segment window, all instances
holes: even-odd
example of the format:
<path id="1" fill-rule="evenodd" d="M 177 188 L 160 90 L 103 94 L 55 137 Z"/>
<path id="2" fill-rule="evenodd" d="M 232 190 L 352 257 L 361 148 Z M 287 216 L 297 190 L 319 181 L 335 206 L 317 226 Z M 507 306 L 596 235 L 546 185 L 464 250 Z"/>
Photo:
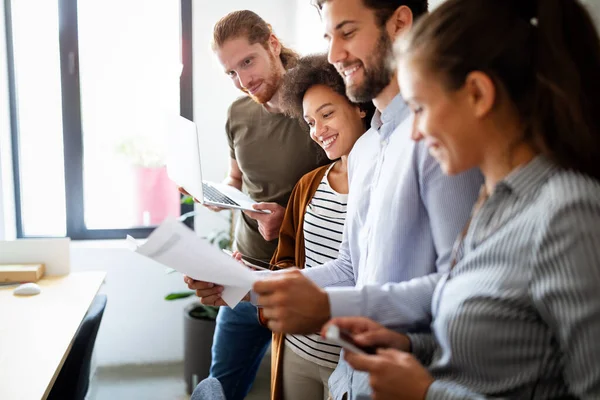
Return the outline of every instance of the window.
<path id="1" fill-rule="evenodd" d="M 24 236 L 64 236 L 66 232 L 65 198 L 63 157 L 61 89 L 58 26 L 58 3 L 50 1 L 35 0 L 31 2 L 14 1 L 11 8 L 12 20 L 13 76 L 17 94 L 16 103 L 18 138 L 19 181 L 20 199 L 20 217 Z M 31 35 L 31 26 L 37 26 L 37 34 Z M 35 13 L 30 12 L 32 6 L 36 9 Z"/>
<path id="2" fill-rule="evenodd" d="M 180 204 L 180 196 L 175 186 L 166 176 L 163 150 L 168 131 L 168 121 L 178 114 L 192 119 L 191 44 L 191 0 L 176 2 L 157 0 L 106 0 L 99 2 L 68 0 L 31 0 L 27 2 L 5 0 L 10 87 L 15 188 L 15 204 L 18 237 L 66 236 L 77 239 L 123 238 L 127 234 L 143 238 L 166 217 L 177 217 L 193 208 Z M 36 27 L 35 35 L 31 33 L 31 25 Z"/>

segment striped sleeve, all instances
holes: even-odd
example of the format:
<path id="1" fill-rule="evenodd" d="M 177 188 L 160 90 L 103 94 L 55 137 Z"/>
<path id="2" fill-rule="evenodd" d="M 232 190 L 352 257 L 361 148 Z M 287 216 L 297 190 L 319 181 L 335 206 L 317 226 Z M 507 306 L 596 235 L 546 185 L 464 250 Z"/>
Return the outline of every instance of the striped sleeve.
<path id="1" fill-rule="evenodd" d="M 562 181 L 562 198 L 578 192 L 579 198 L 563 201 L 558 209 L 549 210 L 549 217 L 534 243 L 529 291 L 534 306 L 560 347 L 562 375 L 570 393 L 580 399 L 598 399 L 600 395 L 600 369 L 597 364 L 600 359 L 600 307 L 598 292 L 600 284 L 600 205 L 594 196 L 571 187 L 568 182 Z M 437 380 L 429 387 L 426 400 L 491 399 L 497 398 L 474 392 L 469 388 L 447 380 Z M 510 332 L 513 336 L 525 337 L 528 331 Z M 551 370 L 558 367 L 545 363 L 540 367 Z M 552 198 L 561 197 L 557 193 Z M 531 337 L 535 342 L 539 337 Z"/>
<path id="2" fill-rule="evenodd" d="M 468 388 L 452 382 L 437 380 L 432 383 L 427 392 L 425 400 L 479 400 L 504 399 L 504 397 L 490 397 L 472 392 Z"/>
<path id="3" fill-rule="evenodd" d="M 536 252 L 536 260 L 530 287 L 531 296 L 538 311 L 557 339 L 564 357 L 563 376 L 572 394 L 582 399 L 598 399 L 600 395 L 600 369 L 598 365 L 600 358 L 600 299 L 598 293 L 600 286 L 600 204 L 589 195 L 586 200 L 571 201 L 552 214 Z"/>
<path id="4" fill-rule="evenodd" d="M 431 333 L 409 333 L 407 335 L 410 341 L 412 354 L 425 366 L 428 366 L 431 362 L 433 358 L 434 353 L 437 347 L 437 343 L 433 334 Z"/>

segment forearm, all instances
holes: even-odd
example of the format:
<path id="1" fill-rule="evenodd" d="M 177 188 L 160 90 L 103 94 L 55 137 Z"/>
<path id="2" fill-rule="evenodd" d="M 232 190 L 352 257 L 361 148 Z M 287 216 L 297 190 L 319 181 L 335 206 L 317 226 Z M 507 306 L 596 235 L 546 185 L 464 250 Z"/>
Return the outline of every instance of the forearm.
<path id="1" fill-rule="evenodd" d="M 383 285 L 367 285 L 360 288 L 326 288 L 329 295 L 331 313 L 332 317 L 353 316 L 362 316 L 367 317 L 385 326 L 402 331 L 411 330 L 418 326 L 429 325 L 431 318 L 431 301 L 436 284 L 440 278 L 440 274 L 433 274 L 405 282 L 397 283 L 390 283 Z"/>
<path id="2" fill-rule="evenodd" d="M 426 395 L 425 400 L 482 400 L 501 399 L 504 397 L 492 397 L 477 393 L 474 392 L 463 386 L 452 382 L 437 380 L 432 383 L 429 388 Z"/>
<path id="3" fill-rule="evenodd" d="M 322 288 L 338 286 L 349 286 L 354 287 L 355 284 L 354 275 L 352 264 L 345 259 L 339 257 L 320 266 L 311 268 L 303 269 L 303 274 Z"/>
<path id="4" fill-rule="evenodd" d="M 243 189 L 242 188 L 242 182 L 241 178 L 237 178 L 230 176 L 229 176 L 225 178 L 222 183 L 233 187 L 239 190 Z"/>

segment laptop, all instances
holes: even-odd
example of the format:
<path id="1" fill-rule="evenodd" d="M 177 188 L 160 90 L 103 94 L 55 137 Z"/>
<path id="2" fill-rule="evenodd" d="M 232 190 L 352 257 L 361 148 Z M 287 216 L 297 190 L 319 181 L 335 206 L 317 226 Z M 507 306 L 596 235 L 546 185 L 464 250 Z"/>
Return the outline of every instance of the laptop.
<path id="1" fill-rule="evenodd" d="M 202 180 L 202 172 L 198 131 L 195 123 L 183 117 L 177 117 L 173 123 L 173 127 L 168 138 L 167 167 L 167 174 L 172 181 L 184 189 L 199 202 L 204 205 L 209 205 L 229 209 L 236 209 L 264 213 L 270 213 L 267 211 L 261 211 L 251 208 L 256 202 L 244 193 L 233 187 L 225 184 L 206 181 Z"/>

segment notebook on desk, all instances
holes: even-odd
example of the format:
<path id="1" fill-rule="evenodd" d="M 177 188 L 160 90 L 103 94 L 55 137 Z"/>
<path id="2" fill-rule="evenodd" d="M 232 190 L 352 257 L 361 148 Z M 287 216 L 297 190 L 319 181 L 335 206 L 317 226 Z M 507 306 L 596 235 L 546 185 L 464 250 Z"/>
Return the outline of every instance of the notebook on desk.
<path id="1" fill-rule="evenodd" d="M 167 163 L 167 171 L 169 178 L 186 191 L 202 204 L 224 208 L 246 210 L 256 212 L 268 213 L 269 212 L 254 210 L 252 205 L 257 203 L 239 190 L 226 184 L 210 182 L 202 180 L 202 169 L 198 133 L 196 124 L 183 117 L 177 117 L 169 136 Z"/>

